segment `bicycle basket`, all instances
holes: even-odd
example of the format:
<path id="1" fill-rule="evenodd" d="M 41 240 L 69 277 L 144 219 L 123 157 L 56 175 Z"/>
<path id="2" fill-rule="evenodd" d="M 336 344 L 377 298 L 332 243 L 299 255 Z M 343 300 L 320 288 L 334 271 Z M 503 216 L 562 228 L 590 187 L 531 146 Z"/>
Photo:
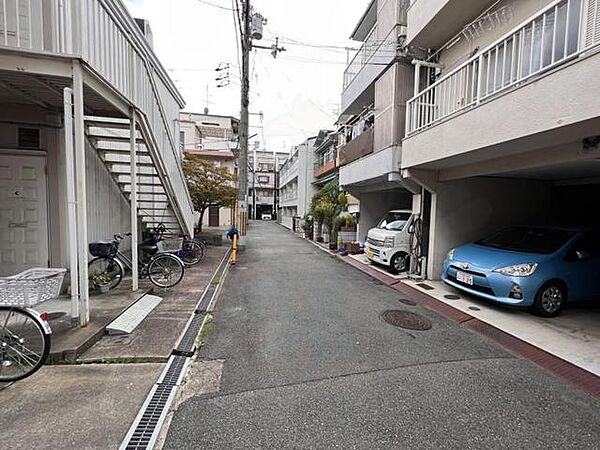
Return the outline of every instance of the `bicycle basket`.
<path id="1" fill-rule="evenodd" d="M 12 276 L 0 278 L 0 305 L 21 306 L 29 307 L 47 300 L 58 297 L 66 271 L 66 269 L 38 268 L 33 268 Z"/>
<path id="2" fill-rule="evenodd" d="M 117 247 L 114 242 L 103 241 L 99 242 L 94 242 L 89 244 L 89 251 L 92 256 L 99 257 L 106 257 L 110 256 L 115 253 L 116 253 Z"/>
<path id="3" fill-rule="evenodd" d="M 168 239 L 164 239 L 158 242 L 157 241 L 157 246 L 160 252 L 177 252 L 182 249 L 184 238 L 170 238 Z"/>

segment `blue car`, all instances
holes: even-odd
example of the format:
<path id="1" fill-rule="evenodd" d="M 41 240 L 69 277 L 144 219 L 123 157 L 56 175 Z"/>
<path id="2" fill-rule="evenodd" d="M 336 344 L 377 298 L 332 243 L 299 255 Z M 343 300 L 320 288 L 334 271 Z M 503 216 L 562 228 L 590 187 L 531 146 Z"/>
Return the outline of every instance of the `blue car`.
<path id="1" fill-rule="evenodd" d="M 526 227 L 522 226 L 505 229 L 479 241 L 450 250 L 444 263 L 442 279 L 447 284 L 476 296 L 507 305 L 531 307 L 534 313 L 544 317 L 555 317 L 567 302 L 596 299 L 600 299 L 600 228 L 566 228 Z"/>

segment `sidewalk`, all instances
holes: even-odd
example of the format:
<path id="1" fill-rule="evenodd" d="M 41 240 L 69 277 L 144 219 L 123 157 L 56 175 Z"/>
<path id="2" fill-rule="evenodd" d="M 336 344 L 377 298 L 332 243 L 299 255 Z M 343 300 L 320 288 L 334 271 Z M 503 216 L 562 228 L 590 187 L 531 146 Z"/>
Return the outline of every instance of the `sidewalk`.
<path id="1" fill-rule="evenodd" d="M 252 222 L 246 252 L 238 265 L 229 271 L 214 318 L 214 329 L 201 352 L 204 364 L 211 364 L 213 386 L 208 390 L 200 380 L 187 377 L 164 444 L 166 449 L 223 448 L 520 448 L 595 449 L 600 439 L 600 410 L 597 399 L 482 336 L 413 300 L 410 294 L 399 292 L 272 223 Z"/>
<path id="2" fill-rule="evenodd" d="M 206 258 L 195 268 L 187 270 L 183 281 L 175 288 L 158 294 L 165 298 L 131 334 L 120 336 L 104 336 L 78 358 L 74 364 L 46 366 L 32 376 L 0 391 L 2 410 L 0 417 L 0 442 L 12 450 L 46 449 L 117 449 L 148 393 L 163 369 L 166 360 L 188 321 L 195 306 L 228 248 L 224 247 L 209 247 Z"/>

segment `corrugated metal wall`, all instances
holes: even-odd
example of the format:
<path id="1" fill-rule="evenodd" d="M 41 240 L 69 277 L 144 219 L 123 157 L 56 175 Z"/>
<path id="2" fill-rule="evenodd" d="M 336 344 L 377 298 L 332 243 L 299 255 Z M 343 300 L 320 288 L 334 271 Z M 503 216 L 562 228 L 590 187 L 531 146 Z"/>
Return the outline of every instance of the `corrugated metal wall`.
<path id="1" fill-rule="evenodd" d="M 130 209 L 129 204 L 122 195 L 118 187 L 95 150 L 90 143 L 86 142 L 86 171 L 88 230 L 88 238 L 90 242 L 98 240 L 110 239 L 114 234 L 131 231 Z"/>

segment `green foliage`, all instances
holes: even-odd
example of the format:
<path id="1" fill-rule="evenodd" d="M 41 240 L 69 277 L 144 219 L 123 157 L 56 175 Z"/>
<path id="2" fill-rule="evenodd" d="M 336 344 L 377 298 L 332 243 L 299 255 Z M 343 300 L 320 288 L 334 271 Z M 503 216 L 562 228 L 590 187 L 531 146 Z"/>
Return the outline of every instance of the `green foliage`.
<path id="1" fill-rule="evenodd" d="M 330 239 L 335 240 L 334 234 L 337 230 L 336 221 L 343 208 L 346 204 L 346 195 L 340 191 L 338 178 L 335 178 L 318 191 L 313 198 L 311 204 L 310 214 L 314 217 L 317 222 L 326 226 L 330 235 Z"/>
<path id="2" fill-rule="evenodd" d="M 202 220 L 205 212 L 210 206 L 221 207 L 232 207 L 235 201 L 237 195 L 236 178 L 227 168 L 215 166 L 212 162 L 206 160 L 197 155 L 186 154 L 183 163 L 183 169 L 194 208 L 200 213 L 200 232 L 202 225 Z"/>
<path id="3" fill-rule="evenodd" d="M 107 274 L 101 273 L 92 273 L 88 275 L 89 287 L 91 289 L 96 289 L 101 285 L 110 283 L 111 279 Z"/>

